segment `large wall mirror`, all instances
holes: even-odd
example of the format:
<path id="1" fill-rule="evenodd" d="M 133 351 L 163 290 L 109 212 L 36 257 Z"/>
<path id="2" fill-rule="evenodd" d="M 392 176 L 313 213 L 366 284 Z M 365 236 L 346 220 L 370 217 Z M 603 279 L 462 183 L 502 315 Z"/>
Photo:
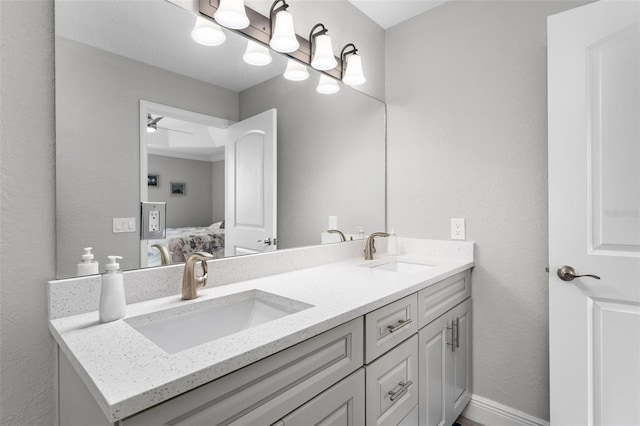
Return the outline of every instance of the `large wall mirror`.
<path id="1" fill-rule="evenodd" d="M 173 238 L 170 253 L 179 262 L 177 248 L 206 248 L 220 257 L 256 252 L 260 250 L 229 250 L 232 229 L 240 215 L 256 222 L 256 214 L 273 211 L 273 233 L 248 237 L 260 241 L 277 238 L 277 250 L 319 244 L 332 216 L 337 217 L 337 228 L 349 236 L 385 229 L 385 104 L 341 83 L 339 92 L 329 95 L 316 92 L 320 75 L 311 68 L 306 81 L 290 81 L 283 77 L 288 58 L 271 50 L 271 64 L 253 67 L 242 60 L 249 40 L 225 29 L 226 41 L 222 46 L 208 47 L 195 43 L 190 35 L 197 15 L 164 0 L 140 1 L 59 1 L 55 2 L 57 254 L 57 278 L 75 277 L 83 247 L 91 247 L 102 272 L 107 255 L 123 255 L 122 268 L 128 270 L 161 264 L 152 243 L 169 246 L 168 236 Z M 247 123 L 251 126 L 266 114 L 273 125 L 274 153 L 272 160 L 273 194 L 249 186 L 251 182 L 263 182 L 268 165 L 251 160 L 252 148 L 230 150 L 229 145 L 239 133 L 234 130 Z M 141 240 L 141 201 L 165 202 L 168 234 L 156 241 Z M 245 172 L 239 174 L 240 157 L 248 160 Z M 156 133 L 146 132 L 149 123 L 154 123 Z M 204 231 L 204 239 L 189 239 Z M 273 206 L 267 205 L 264 196 L 273 200 Z"/>

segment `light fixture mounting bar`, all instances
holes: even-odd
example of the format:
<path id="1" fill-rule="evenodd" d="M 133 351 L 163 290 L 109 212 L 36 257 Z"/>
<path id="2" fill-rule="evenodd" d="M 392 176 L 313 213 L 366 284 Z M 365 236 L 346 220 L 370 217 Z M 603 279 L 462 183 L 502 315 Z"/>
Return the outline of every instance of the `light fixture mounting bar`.
<path id="1" fill-rule="evenodd" d="M 234 30 L 224 29 L 242 34 L 269 47 L 269 42 L 271 38 L 271 26 L 269 18 L 246 6 L 247 15 L 250 21 L 250 25 L 246 28 L 238 30 Z M 286 53 L 286 55 L 297 60 L 302 63 L 310 66 L 311 55 L 310 50 L 310 44 L 308 40 L 295 34 L 300 46 L 295 52 Z M 213 20 L 213 17 L 218 8 L 219 0 L 199 0 L 199 10 L 201 14 Z M 336 57 L 338 64 L 336 68 L 320 72 L 327 74 L 339 80 L 341 79 L 342 71 L 342 62 Z"/>

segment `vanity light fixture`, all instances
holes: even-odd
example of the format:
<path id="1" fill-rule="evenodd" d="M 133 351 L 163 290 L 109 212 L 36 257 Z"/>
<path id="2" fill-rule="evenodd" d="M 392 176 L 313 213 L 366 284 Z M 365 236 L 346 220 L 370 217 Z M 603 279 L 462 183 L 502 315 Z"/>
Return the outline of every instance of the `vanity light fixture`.
<path id="1" fill-rule="evenodd" d="M 198 16 L 196 18 L 196 22 L 191 34 L 192 39 L 198 43 L 205 46 L 218 46 L 225 42 L 226 37 L 220 26 L 209 20 Z"/>
<path id="2" fill-rule="evenodd" d="M 220 0 L 219 3 L 218 8 L 214 15 L 214 19 L 222 26 L 232 29 L 243 29 L 249 26 L 250 22 L 245 9 L 244 0 Z"/>
<path id="3" fill-rule="evenodd" d="M 305 65 L 302 64 L 293 59 L 288 59 L 287 67 L 283 75 L 285 79 L 292 81 L 301 81 L 305 80 L 309 78 L 309 73 Z"/>
<path id="4" fill-rule="evenodd" d="M 272 5 L 270 11 L 269 18 L 271 30 L 271 38 L 269 43 L 270 47 L 276 51 L 284 53 L 288 53 L 296 51 L 299 47 L 299 43 L 296 37 L 291 13 L 286 10 L 289 6 L 285 0 L 276 0 Z M 277 3 L 282 3 L 282 5 L 276 8 Z"/>
<path id="5" fill-rule="evenodd" d="M 320 70 L 331 70 L 337 66 L 337 62 L 334 56 L 331 39 L 326 33 L 328 31 L 323 24 L 319 23 L 314 26 L 311 31 L 309 37 L 311 62 L 310 63 L 313 68 Z M 321 30 L 314 33 L 319 27 Z"/>
<path id="6" fill-rule="evenodd" d="M 353 43 L 345 45 L 341 52 L 340 58 L 342 63 L 342 82 L 350 86 L 355 86 L 363 84 L 366 80 L 362 70 L 362 64 L 360 55 L 357 54 L 358 50 Z"/>
<path id="7" fill-rule="evenodd" d="M 324 74 L 320 75 L 319 83 L 316 89 L 317 92 L 323 94 L 332 94 L 337 93 L 340 89 L 337 80 L 336 80 L 329 76 Z"/>
<path id="8" fill-rule="evenodd" d="M 272 58 L 268 48 L 263 45 L 250 40 L 248 40 L 247 47 L 245 52 L 243 56 L 243 60 L 248 64 L 256 66 L 262 66 L 267 65 L 272 62 Z"/>

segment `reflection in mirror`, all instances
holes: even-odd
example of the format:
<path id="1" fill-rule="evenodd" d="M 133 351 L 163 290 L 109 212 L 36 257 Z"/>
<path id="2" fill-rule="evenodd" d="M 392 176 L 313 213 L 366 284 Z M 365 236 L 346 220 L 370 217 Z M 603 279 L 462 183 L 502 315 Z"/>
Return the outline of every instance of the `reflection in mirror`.
<path id="1" fill-rule="evenodd" d="M 338 94 L 324 95 L 316 91 L 320 74 L 310 69 L 307 81 L 290 81 L 283 77 L 287 64 L 286 56 L 271 51 L 272 63 L 262 67 L 247 65 L 242 59 L 248 40 L 224 29 L 226 40 L 221 46 L 207 47 L 195 43 L 190 35 L 197 16 L 164 0 L 140 1 L 56 1 L 56 108 L 57 274 L 59 278 L 75 276 L 83 247 L 91 246 L 102 271 L 106 255 L 123 255 L 122 269 L 133 269 L 149 265 L 148 242 L 140 240 L 140 200 L 160 201 L 154 191 L 171 191 L 171 183 L 183 184 L 184 195 L 167 193 L 167 228 L 214 227 L 214 236 L 224 221 L 226 234 L 230 225 L 238 224 L 238 211 L 229 217 L 228 161 L 207 151 L 188 158 L 175 158 L 161 153 L 162 141 L 146 153 L 146 126 L 149 116 L 141 113 L 145 100 L 153 121 L 164 113 L 148 106 L 154 105 L 218 119 L 226 128 L 272 109 L 277 114 L 274 201 L 274 231 L 254 240 L 277 239 L 277 249 L 319 244 L 329 228 L 329 216 L 337 217 L 337 227 L 348 236 L 385 229 L 385 104 L 341 84 Z M 184 131 L 178 117 L 167 117 L 154 123 L 159 128 L 173 126 L 172 132 Z M 188 170 L 193 175 L 170 175 L 178 169 Z M 228 253 L 226 235 L 225 256 L 245 253 L 235 249 Z M 128 226 L 113 226 L 131 221 L 136 225 L 131 233 Z M 202 195 L 183 203 L 192 193 Z M 158 187 L 148 186 L 155 176 Z"/>

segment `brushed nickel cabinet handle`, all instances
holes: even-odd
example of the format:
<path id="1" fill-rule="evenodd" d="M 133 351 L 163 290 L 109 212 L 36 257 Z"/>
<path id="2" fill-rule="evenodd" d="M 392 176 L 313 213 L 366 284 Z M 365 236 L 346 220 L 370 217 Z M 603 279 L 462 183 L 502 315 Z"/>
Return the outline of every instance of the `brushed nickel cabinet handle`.
<path id="1" fill-rule="evenodd" d="M 387 327 L 390 333 L 392 333 L 409 324 L 412 323 L 412 319 L 407 319 L 405 320 L 399 320 L 397 324 L 395 325 L 388 325 Z"/>
<path id="2" fill-rule="evenodd" d="M 452 352 L 455 352 L 456 345 L 455 342 L 456 338 L 455 327 L 455 323 L 456 322 L 452 321 L 450 326 L 447 325 L 446 329 L 451 331 L 451 342 L 446 342 L 447 346 L 451 346 L 451 348 Z"/>
<path id="3" fill-rule="evenodd" d="M 455 321 L 455 347 L 458 348 L 459 348 L 459 318 L 457 317 Z"/>
<path id="4" fill-rule="evenodd" d="M 410 379 L 409 381 L 405 382 L 399 382 L 400 389 L 396 390 L 391 390 L 387 392 L 390 396 L 390 400 L 393 401 L 405 394 L 413 383 Z"/>

